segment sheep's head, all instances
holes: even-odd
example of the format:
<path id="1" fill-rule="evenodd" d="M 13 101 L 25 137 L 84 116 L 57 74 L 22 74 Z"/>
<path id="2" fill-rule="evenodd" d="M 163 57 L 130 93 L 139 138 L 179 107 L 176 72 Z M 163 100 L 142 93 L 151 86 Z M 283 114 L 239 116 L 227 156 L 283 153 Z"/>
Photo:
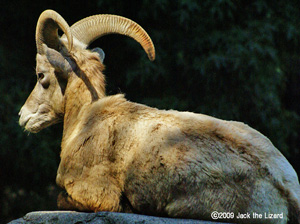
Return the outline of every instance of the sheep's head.
<path id="1" fill-rule="evenodd" d="M 153 44 L 147 33 L 136 23 L 126 18 L 113 15 L 95 15 L 81 20 L 69 27 L 66 21 L 57 13 L 51 10 L 46 10 L 41 15 L 38 21 L 36 31 L 36 44 L 37 48 L 36 65 L 37 82 L 35 87 L 19 112 L 20 117 L 19 124 L 29 131 L 35 133 L 55 123 L 62 121 L 65 113 L 65 102 L 66 98 L 65 93 L 70 77 L 76 73 L 77 67 L 75 52 L 82 51 L 86 51 L 86 49 L 93 41 L 102 36 L 113 33 L 129 36 L 139 42 L 146 52 L 150 60 L 154 60 L 155 56 L 155 52 Z M 102 50 L 97 49 L 93 51 L 98 53 L 100 61 L 103 62 L 104 54 Z M 65 32 L 61 38 L 58 34 L 58 28 Z"/>

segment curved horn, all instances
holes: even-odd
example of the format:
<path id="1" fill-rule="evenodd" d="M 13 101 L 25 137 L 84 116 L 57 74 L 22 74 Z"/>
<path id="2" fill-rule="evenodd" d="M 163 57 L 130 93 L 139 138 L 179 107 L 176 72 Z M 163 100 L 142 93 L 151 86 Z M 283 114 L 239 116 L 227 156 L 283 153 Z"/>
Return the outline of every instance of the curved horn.
<path id="1" fill-rule="evenodd" d="M 45 44 L 49 47 L 51 48 L 59 51 L 59 45 L 60 43 L 58 33 L 58 28 L 59 28 L 64 32 L 67 37 L 68 41 L 68 51 L 70 52 L 72 48 L 73 44 L 73 39 L 70 27 L 69 26 L 62 16 L 61 16 L 56 12 L 52 10 L 45 10 L 40 16 L 37 23 L 36 32 L 36 41 L 37 51 L 39 54 L 43 54 L 43 44 Z"/>
<path id="2" fill-rule="evenodd" d="M 153 43 L 151 39 L 144 29 L 139 25 L 133 21 L 124 17 L 113 15 L 108 15 L 104 14 L 102 15 L 96 15 L 88 17 L 79 21 L 71 26 L 72 34 L 76 38 L 82 43 L 86 45 L 86 47 L 90 45 L 93 41 L 102 36 L 113 33 L 125 35 L 130 37 L 134 39 L 141 44 L 147 54 L 149 59 L 152 61 L 155 59 L 155 49 Z"/>

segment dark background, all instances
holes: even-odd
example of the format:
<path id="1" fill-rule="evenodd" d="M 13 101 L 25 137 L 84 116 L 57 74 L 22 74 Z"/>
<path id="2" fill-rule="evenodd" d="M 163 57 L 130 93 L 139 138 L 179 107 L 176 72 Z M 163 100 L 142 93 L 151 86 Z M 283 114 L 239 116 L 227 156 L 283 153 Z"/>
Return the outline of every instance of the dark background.
<path id="1" fill-rule="evenodd" d="M 104 49 L 106 56 L 107 95 L 123 92 L 129 100 L 164 109 L 186 110 L 211 115 L 222 119 L 243 121 L 269 137 L 274 144 L 287 158 L 299 173 L 300 107 L 299 103 L 300 95 L 300 0 L 265 1 L 261 0 L 201 0 L 156 0 L 122 1 L 104 0 L 67 1 L 55 0 L 37 3 L 27 0 L 0 1 L 0 146 L 0 220 L 4 222 L 22 216 L 28 212 L 38 210 L 55 210 L 57 190 L 55 183 L 56 172 L 59 162 L 60 143 L 62 134 L 62 125 L 57 125 L 44 130 L 37 134 L 27 134 L 18 125 L 18 112 L 35 85 L 35 28 L 38 17 L 43 10 L 50 8 L 60 13 L 70 25 L 77 21 L 90 15 L 107 13 L 125 16 L 139 23 L 150 35 L 155 45 L 157 57 L 154 62 L 150 62 L 140 46 L 130 38 L 116 35 L 106 36 L 93 43 L 92 47 L 98 46 Z"/>

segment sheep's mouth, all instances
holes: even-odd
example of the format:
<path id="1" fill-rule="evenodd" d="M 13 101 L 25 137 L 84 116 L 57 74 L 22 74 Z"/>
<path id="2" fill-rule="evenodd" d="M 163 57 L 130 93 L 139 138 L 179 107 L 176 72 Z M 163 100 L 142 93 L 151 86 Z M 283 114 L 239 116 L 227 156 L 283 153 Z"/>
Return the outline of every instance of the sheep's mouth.
<path id="1" fill-rule="evenodd" d="M 29 116 L 28 116 L 24 118 L 21 116 L 19 120 L 19 125 L 24 128 L 26 129 L 26 127 L 28 123 L 31 118 L 30 114 Z"/>
<path id="2" fill-rule="evenodd" d="M 22 108 L 19 114 L 20 115 L 19 124 L 22 127 L 27 131 L 32 133 L 36 133 L 47 127 L 57 123 L 61 121 L 62 120 L 60 116 L 59 116 L 50 108 L 44 105 L 39 105 L 36 110 L 33 111 L 33 112 L 26 107 Z"/>
<path id="3" fill-rule="evenodd" d="M 54 124 L 59 122 L 61 120 L 57 118 L 52 116 L 48 113 L 44 113 L 40 114 L 41 113 L 34 113 L 36 114 L 32 114 L 25 117 L 23 118 L 21 115 L 19 122 L 20 126 L 24 128 L 25 130 L 30 132 L 33 133 L 37 133 L 43 129 Z"/>
<path id="4" fill-rule="evenodd" d="M 22 119 L 22 116 L 19 121 L 19 125 L 25 129 L 25 131 L 30 131 L 28 132 L 36 133 L 38 132 L 37 127 L 38 126 L 40 125 L 37 125 L 37 122 L 32 122 L 32 115 L 30 115 Z"/>
<path id="5" fill-rule="evenodd" d="M 55 118 L 50 117 L 43 115 L 42 116 L 36 119 L 34 119 L 30 118 L 27 123 L 25 127 L 25 131 L 26 130 L 32 133 L 37 133 L 43 129 L 48 127 L 54 124 L 59 122 L 59 120 Z"/>

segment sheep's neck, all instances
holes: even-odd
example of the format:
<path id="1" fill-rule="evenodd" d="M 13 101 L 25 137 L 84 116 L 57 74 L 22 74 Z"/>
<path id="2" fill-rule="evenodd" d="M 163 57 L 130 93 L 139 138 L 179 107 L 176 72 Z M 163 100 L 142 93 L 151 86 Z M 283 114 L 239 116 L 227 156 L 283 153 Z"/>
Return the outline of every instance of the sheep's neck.
<path id="1" fill-rule="evenodd" d="M 68 84 L 65 93 L 65 104 L 64 127 L 64 131 L 63 138 L 71 134 L 75 130 L 77 125 L 81 119 L 80 115 L 82 111 L 87 106 L 93 102 L 105 96 L 104 77 L 102 73 L 91 76 L 93 77 L 89 77 L 84 73 L 69 78 Z"/>

